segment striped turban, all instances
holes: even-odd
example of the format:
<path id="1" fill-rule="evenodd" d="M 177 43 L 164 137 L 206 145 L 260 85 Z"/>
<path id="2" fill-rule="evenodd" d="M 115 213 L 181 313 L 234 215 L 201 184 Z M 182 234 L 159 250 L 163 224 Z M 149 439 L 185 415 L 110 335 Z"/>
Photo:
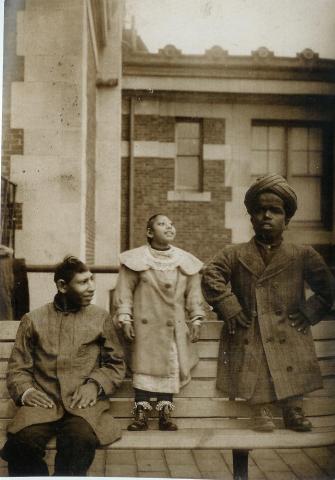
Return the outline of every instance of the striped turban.
<path id="1" fill-rule="evenodd" d="M 249 214 L 251 215 L 256 198 L 259 194 L 267 192 L 275 194 L 283 200 L 287 218 L 292 218 L 297 209 L 297 197 L 294 191 L 283 177 L 277 174 L 268 174 L 257 179 L 250 187 L 247 191 L 245 196 L 244 203 Z"/>

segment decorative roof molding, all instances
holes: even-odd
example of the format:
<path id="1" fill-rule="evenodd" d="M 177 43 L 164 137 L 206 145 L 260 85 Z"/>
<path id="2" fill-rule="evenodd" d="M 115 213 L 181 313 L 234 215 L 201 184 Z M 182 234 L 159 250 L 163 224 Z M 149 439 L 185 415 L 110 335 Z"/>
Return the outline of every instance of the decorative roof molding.
<path id="1" fill-rule="evenodd" d="M 224 59 L 229 55 L 227 50 L 224 50 L 221 46 L 217 45 L 215 45 L 209 49 L 208 48 L 205 52 L 205 57 L 209 58 L 210 59 L 218 61 Z"/>
<path id="2" fill-rule="evenodd" d="M 182 51 L 178 49 L 173 45 L 171 44 L 167 44 L 163 49 L 159 49 L 158 54 L 168 57 L 174 58 L 177 57 L 181 57 L 182 55 Z"/>
<path id="3" fill-rule="evenodd" d="M 257 49 L 258 50 L 252 51 L 252 57 L 253 57 L 260 60 L 264 60 L 275 57 L 274 56 L 274 52 L 269 50 L 267 47 L 262 46 Z"/>
<path id="4" fill-rule="evenodd" d="M 297 53 L 297 57 L 306 62 L 314 61 L 319 59 L 319 54 L 315 52 L 311 49 L 310 48 L 306 48 L 301 52 Z"/>
<path id="5" fill-rule="evenodd" d="M 335 82 L 335 59 L 322 59 L 310 49 L 305 49 L 295 57 L 289 57 L 275 56 L 273 52 L 265 47 L 261 47 L 247 55 L 230 55 L 219 46 L 214 46 L 202 54 L 184 54 L 173 45 L 168 45 L 156 53 L 123 49 L 123 75 L 134 76 L 187 77 L 225 78 L 240 79 L 246 78 L 254 79 L 296 80 L 330 82 Z"/>

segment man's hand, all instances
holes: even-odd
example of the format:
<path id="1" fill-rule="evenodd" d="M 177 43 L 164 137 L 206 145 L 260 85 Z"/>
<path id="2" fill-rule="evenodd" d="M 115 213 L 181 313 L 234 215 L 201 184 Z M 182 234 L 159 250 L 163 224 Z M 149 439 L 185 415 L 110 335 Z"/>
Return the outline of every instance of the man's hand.
<path id="1" fill-rule="evenodd" d="M 130 342 L 132 342 L 135 337 L 135 333 L 134 328 L 131 322 L 127 322 L 122 325 L 124 335 L 126 339 Z"/>
<path id="2" fill-rule="evenodd" d="M 54 403 L 45 393 L 41 391 L 36 389 L 31 389 L 24 397 L 24 405 L 27 406 L 34 407 L 38 406 L 44 408 L 52 408 L 54 407 Z"/>
<path id="3" fill-rule="evenodd" d="M 307 329 L 310 325 L 310 323 L 308 319 L 300 312 L 295 312 L 297 313 L 289 314 L 289 318 L 291 322 L 291 326 L 295 328 L 300 332 L 304 333 L 305 334 L 307 333 Z"/>
<path id="4" fill-rule="evenodd" d="M 71 399 L 70 408 L 86 408 L 95 405 L 97 400 L 99 387 L 95 382 L 91 382 L 80 386 L 75 391 Z"/>
<path id="5" fill-rule="evenodd" d="M 236 326 L 239 325 L 243 327 L 244 328 L 249 328 L 251 324 L 251 319 L 249 318 L 241 311 L 238 314 L 231 318 L 225 321 L 228 327 L 228 333 L 232 335 L 234 335 L 236 330 Z"/>
<path id="6" fill-rule="evenodd" d="M 192 323 L 190 329 L 191 342 L 194 343 L 198 342 L 200 338 L 201 325 L 196 323 Z"/>

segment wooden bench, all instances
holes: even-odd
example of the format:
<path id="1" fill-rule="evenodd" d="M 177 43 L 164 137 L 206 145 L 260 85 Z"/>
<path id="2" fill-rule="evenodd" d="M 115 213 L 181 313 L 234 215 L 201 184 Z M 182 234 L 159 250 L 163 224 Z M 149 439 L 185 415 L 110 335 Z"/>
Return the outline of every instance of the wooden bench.
<path id="1" fill-rule="evenodd" d="M 270 433 L 258 433 L 251 430 L 250 410 L 244 401 L 230 401 L 221 397 L 220 392 L 215 389 L 216 363 L 218 344 L 222 323 L 217 321 L 209 321 L 203 325 L 201 339 L 198 345 L 201 360 L 193 371 L 193 380 L 175 398 L 176 408 L 174 415 L 179 428 L 178 432 L 161 432 L 157 430 L 157 419 L 150 420 L 150 432 L 129 432 L 125 430 L 130 421 L 133 398 L 130 380 L 126 380 L 112 400 L 114 416 L 119 419 L 124 430 L 122 439 L 108 447 L 97 451 L 96 458 L 90 473 L 95 473 L 100 476 L 106 471 L 104 466 L 108 460 L 108 451 L 116 449 L 142 450 L 147 449 L 210 449 L 231 449 L 233 453 L 234 478 L 247 479 L 248 451 L 254 449 L 267 449 L 320 447 L 335 444 L 335 316 L 330 316 L 313 328 L 316 349 L 324 381 L 324 388 L 308 395 L 304 401 L 304 409 L 314 426 L 312 432 L 299 433 L 283 429 L 283 425 L 279 409 L 274 411 L 278 431 Z M 8 394 L 5 383 L 5 374 L 9 357 L 19 322 L 0 322 L 0 446 L 4 444 L 6 427 L 16 408 Z M 54 442 L 50 442 L 48 454 L 51 466 L 54 454 Z M 4 461 L 1 465 L 0 476 L 6 475 Z"/>

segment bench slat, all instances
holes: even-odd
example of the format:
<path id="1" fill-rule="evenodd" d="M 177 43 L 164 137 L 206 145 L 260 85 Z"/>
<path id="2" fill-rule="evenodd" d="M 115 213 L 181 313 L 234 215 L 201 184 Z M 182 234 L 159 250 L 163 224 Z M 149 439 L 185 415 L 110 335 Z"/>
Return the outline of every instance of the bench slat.
<path id="1" fill-rule="evenodd" d="M 253 420 L 248 418 L 242 419 L 214 417 L 216 418 L 177 418 L 173 420 L 179 427 L 188 429 L 193 428 L 216 428 L 233 429 L 252 428 Z M 335 415 L 327 415 L 329 416 L 315 417 L 310 417 L 314 427 L 335 427 Z M 126 430 L 131 420 L 130 418 L 119 418 L 118 420 L 123 430 Z M 5 432 L 10 421 L 9 419 L 0 419 L 0 432 Z M 153 419 L 149 418 L 149 430 L 158 430 L 158 424 L 157 419 Z M 283 422 L 281 417 L 275 417 L 274 420 L 277 428 L 283 428 Z"/>
<path id="2" fill-rule="evenodd" d="M 200 359 L 199 363 L 195 367 L 192 371 L 192 378 L 216 378 L 217 367 L 217 363 L 215 358 L 211 359 Z M 335 375 L 335 359 L 329 358 L 319 360 L 320 368 L 323 376 Z M 7 361 L 2 361 L 4 362 L 0 362 L 0 378 L 5 378 L 6 373 L 7 369 Z"/>
<path id="3" fill-rule="evenodd" d="M 222 398 L 222 393 L 216 387 L 216 380 L 213 378 L 208 380 L 200 379 L 194 379 L 177 394 L 175 394 L 175 398 L 191 398 L 195 397 L 202 398 Z M 323 382 L 323 388 L 310 393 L 308 396 L 335 396 L 335 378 L 326 378 Z M 115 398 L 131 398 L 133 394 L 133 389 L 131 381 L 127 379 L 117 391 Z M 5 379 L 0 379 L 0 398 L 10 398 L 7 389 Z"/>
<path id="4" fill-rule="evenodd" d="M 314 343 L 316 351 L 318 358 L 333 357 L 335 356 L 335 340 L 319 340 L 321 341 L 316 340 Z M 198 350 L 200 358 L 217 358 L 218 354 L 218 348 L 219 346 L 217 341 L 202 341 L 198 343 Z"/>
<path id="5" fill-rule="evenodd" d="M 227 417 L 251 417 L 251 408 L 244 402 L 231 402 L 224 399 L 212 398 L 214 399 L 202 398 L 175 398 L 176 408 L 173 415 L 176 417 L 194 418 Z M 311 397 L 304 400 L 304 409 L 307 416 L 335 415 L 335 403 L 333 398 L 321 397 Z M 113 416 L 131 418 L 131 411 L 133 404 L 133 399 L 116 399 L 111 399 Z M 12 418 L 16 408 L 12 400 L 8 399 L 0 399 L 0 418 Z M 279 409 L 274 408 L 274 412 L 279 412 Z"/>
<path id="6" fill-rule="evenodd" d="M 296 432 L 280 429 L 270 433 L 261 433 L 250 430 L 238 429 L 233 429 L 229 430 L 229 436 L 223 429 L 186 429 L 168 433 L 154 430 L 147 432 L 133 432 L 123 431 L 121 439 L 105 448 L 106 450 L 121 449 L 126 449 L 137 450 L 140 444 L 141 449 L 153 449 L 158 450 L 176 449 L 176 444 L 181 449 L 255 449 L 260 448 L 265 449 L 292 448 L 307 448 L 331 445 L 335 443 L 335 431 L 325 427 L 318 427 L 307 433 Z M 2 445 L 5 440 L 5 435 L 0 432 L 0 444 Z M 55 448 L 55 441 L 53 438 L 48 447 Z"/>
<path id="7" fill-rule="evenodd" d="M 320 322 L 316 325 L 312 327 L 312 330 L 314 339 L 324 339 L 335 338 L 335 319 L 329 317 L 329 320 L 324 320 Z M 201 333 L 201 339 L 205 340 L 212 339 L 219 339 L 222 327 L 222 321 L 205 321 L 202 326 Z M 20 322 L 16 321 L 1 321 L 1 340 L 14 340 L 16 335 L 17 330 Z"/>

